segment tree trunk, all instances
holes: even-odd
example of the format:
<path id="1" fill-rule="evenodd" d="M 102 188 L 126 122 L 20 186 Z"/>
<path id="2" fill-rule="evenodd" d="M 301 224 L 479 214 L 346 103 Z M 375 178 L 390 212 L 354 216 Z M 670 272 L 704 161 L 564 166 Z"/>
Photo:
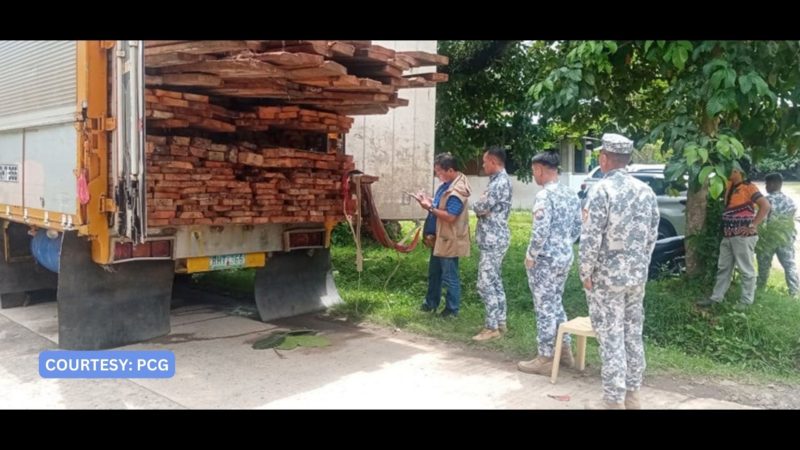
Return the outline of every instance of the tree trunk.
<path id="1" fill-rule="evenodd" d="M 687 273 L 692 277 L 702 274 L 704 269 L 701 265 L 702 263 L 694 246 L 689 238 L 702 232 L 706 222 L 708 199 L 708 184 L 707 182 L 696 192 L 689 188 L 686 206 L 686 258 Z"/>

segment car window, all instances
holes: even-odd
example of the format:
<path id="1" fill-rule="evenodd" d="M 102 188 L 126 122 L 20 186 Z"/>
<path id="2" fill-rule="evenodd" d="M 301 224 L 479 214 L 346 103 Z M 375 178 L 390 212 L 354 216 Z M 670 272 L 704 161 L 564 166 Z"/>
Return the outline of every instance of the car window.
<path id="1" fill-rule="evenodd" d="M 645 177 L 633 175 L 633 177 L 649 185 L 656 195 L 666 195 L 666 183 L 664 179 L 649 177 Z"/>

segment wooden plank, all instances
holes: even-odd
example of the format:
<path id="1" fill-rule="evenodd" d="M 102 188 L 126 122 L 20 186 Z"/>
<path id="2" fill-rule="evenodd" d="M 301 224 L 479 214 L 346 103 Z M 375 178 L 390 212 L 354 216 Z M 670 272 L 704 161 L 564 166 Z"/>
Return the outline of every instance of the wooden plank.
<path id="1" fill-rule="evenodd" d="M 342 76 L 309 78 L 296 81 L 301 84 L 322 87 L 324 88 L 329 87 L 357 87 L 362 86 L 358 78 L 351 75 L 346 75 Z"/>
<path id="2" fill-rule="evenodd" d="M 430 73 L 422 73 L 411 75 L 407 75 L 403 78 L 421 78 L 429 81 L 436 82 L 445 82 L 449 80 L 449 75 L 445 73 L 432 72 Z"/>
<path id="3" fill-rule="evenodd" d="M 268 63 L 274 64 L 283 68 L 292 69 L 308 68 L 321 66 L 325 60 L 323 56 L 314 54 L 304 53 L 295 53 L 279 51 L 261 53 L 253 55 L 254 58 Z"/>
<path id="4" fill-rule="evenodd" d="M 412 88 L 431 87 L 435 87 L 437 82 L 429 81 L 424 78 L 416 76 L 411 76 L 403 79 L 408 80 L 408 84 L 403 88 Z"/>
<path id="5" fill-rule="evenodd" d="M 223 82 L 219 76 L 205 73 L 176 73 L 172 74 L 165 74 L 161 76 L 162 80 L 162 84 L 166 85 L 181 86 L 214 87 L 222 86 Z"/>
<path id="6" fill-rule="evenodd" d="M 374 79 L 388 85 L 398 88 L 409 87 L 410 84 L 407 78 L 397 77 L 391 77 L 379 76 L 377 77 L 371 77 L 369 78 Z"/>
<path id="7" fill-rule="evenodd" d="M 166 119 L 164 120 L 151 120 L 147 121 L 147 125 L 158 128 L 184 128 L 189 126 L 189 121 L 182 119 Z"/>
<path id="8" fill-rule="evenodd" d="M 419 61 L 412 57 L 408 55 L 401 53 L 396 53 L 394 59 L 397 60 L 402 61 L 410 67 L 418 67 L 422 65 Z"/>
<path id="9" fill-rule="evenodd" d="M 144 77 L 145 85 L 148 86 L 156 86 L 161 85 L 163 84 L 163 80 L 161 76 L 149 75 L 145 75 Z"/>
<path id="10" fill-rule="evenodd" d="M 329 49 L 333 53 L 333 57 L 340 56 L 344 56 L 348 57 L 353 56 L 356 51 L 355 46 L 344 42 L 338 41 L 333 41 L 328 44 Z"/>
<path id="11" fill-rule="evenodd" d="M 339 42 L 343 42 L 354 46 L 358 48 L 368 47 L 372 45 L 372 41 L 370 40 L 343 40 Z"/>
<path id="12" fill-rule="evenodd" d="M 176 43 L 163 45 L 149 48 L 145 44 L 145 56 L 149 56 L 173 53 L 205 54 L 222 53 L 236 51 L 247 50 L 247 45 L 246 41 L 222 40 L 216 40 L 214 41 L 191 41 L 180 43 Z"/>
<path id="13" fill-rule="evenodd" d="M 371 45 L 366 48 L 357 49 L 356 54 L 357 56 L 367 51 L 371 53 L 375 53 L 384 55 L 388 58 L 394 58 L 396 53 L 395 50 L 390 49 L 379 45 Z"/>
<path id="14" fill-rule="evenodd" d="M 305 78 L 317 78 L 335 76 L 347 75 L 348 71 L 346 67 L 334 61 L 325 61 L 322 65 L 316 68 L 312 68 L 291 70 L 288 71 L 288 79 L 297 80 Z"/>
<path id="15" fill-rule="evenodd" d="M 144 40 L 145 46 L 146 47 L 155 47 L 173 44 L 190 42 L 191 41 L 183 40 L 146 40 L 145 42 Z"/>
<path id="16" fill-rule="evenodd" d="M 166 53 L 159 55 L 145 56 L 144 63 L 145 68 L 173 66 L 184 64 L 188 64 L 203 61 L 206 57 L 203 55 L 194 55 L 190 53 Z"/>
<path id="17" fill-rule="evenodd" d="M 431 53 L 420 51 L 405 51 L 401 52 L 396 53 L 407 55 L 415 59 L 424 65 L 447 65 L 449 62 L 449 58 L 446 56 Z"/>
<path id="18" fill-rule="evenodd" d="M 286 78 L 288 75 L 286 71 L 271 64 L 256 60 L 251 59 L 245 60 L 239 60 L 225 59 L 223 60 L 215 60 L 177 66 L 171 66 L 159 69 L 162 74 L 169 73 L 195 72 L 210 73 L 218 75 L 224 78 L 234 78 L 273 77 Z"/>

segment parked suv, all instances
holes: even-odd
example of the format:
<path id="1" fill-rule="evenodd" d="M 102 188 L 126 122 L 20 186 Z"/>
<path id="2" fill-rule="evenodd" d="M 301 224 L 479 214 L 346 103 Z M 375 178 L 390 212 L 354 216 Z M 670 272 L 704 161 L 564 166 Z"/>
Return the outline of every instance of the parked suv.
<path id="1" fill-rule="evenodd" d="M 682 192 L 677 196 L 671 196 L 667 194 L 668 183 L 664 180 L 664 164 L 631 164 L 626 168 L 630 175 L 649 185 L 656 195 L 661 218 L 658 231 L 658 240 L 679 235 L 684 235 L 685 229 L 685 214 L 686 192 Z M 604 177 L 598 166 L 591 171 L 581 186 L 581 192 L 578 194 L 584 204 L 590 188 Z"/>

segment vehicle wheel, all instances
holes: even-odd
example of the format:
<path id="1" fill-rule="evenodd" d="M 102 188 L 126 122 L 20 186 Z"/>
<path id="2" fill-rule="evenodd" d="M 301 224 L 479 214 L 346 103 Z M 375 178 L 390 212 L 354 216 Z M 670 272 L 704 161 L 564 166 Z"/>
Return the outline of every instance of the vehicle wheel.
<path id="1" fill-rule="evenodd" d="M 666 238 L 672 237 L 677 235 L 674 229 L 670 223 L 662 219 L 661 219 L 659 223 L 658 230 L 658 235 L 657 239 L 660 240 Z"/>

